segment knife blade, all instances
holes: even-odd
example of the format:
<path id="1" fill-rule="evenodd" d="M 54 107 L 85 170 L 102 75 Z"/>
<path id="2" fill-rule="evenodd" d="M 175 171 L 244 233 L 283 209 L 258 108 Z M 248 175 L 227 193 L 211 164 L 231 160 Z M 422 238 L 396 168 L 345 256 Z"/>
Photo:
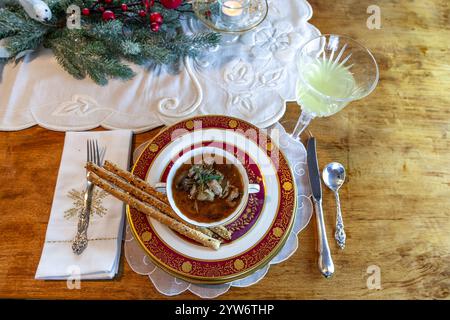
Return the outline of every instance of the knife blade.
<path id="1" fill-rule="evenodd" d="M 322 206 L 322 189 L 316 150 L 316 141 L 314 137 L 311 137 L 307 143 L 307 160 L 309 177 L 316 216 L 316 221 L 318 236 L 318 249 L 319 253 L 318 266 L 320 271 L 324 277 L 329 278 L 334 274 L 334 264 L 331 255 L 327 239 Z"/>
<path id="2" fill-rule="evenodd" d="M 312 194 L 315 200 L 319 202 L 322 198 L 321 180 L 320 176 L 318 163 L 316 149 L 316 141 L 314 137 L 313 137 L 308 140 L 307 145 L 307 160 L 309 175 L 310 182 Z"/>

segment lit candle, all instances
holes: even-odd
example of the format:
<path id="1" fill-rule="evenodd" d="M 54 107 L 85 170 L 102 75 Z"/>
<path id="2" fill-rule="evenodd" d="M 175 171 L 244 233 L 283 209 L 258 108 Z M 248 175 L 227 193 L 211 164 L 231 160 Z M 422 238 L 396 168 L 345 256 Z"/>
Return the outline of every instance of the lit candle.
<path id="1" fill-rule="evenodd" d="M 242 15 L 244 10 L 243 9 L 242 5 L 239 1 L 235 1 L 231 0 L 223 3 L 222 8 L 222 13 L 225 15 L 223 16 L 232 19 L 238 19 Z"/>

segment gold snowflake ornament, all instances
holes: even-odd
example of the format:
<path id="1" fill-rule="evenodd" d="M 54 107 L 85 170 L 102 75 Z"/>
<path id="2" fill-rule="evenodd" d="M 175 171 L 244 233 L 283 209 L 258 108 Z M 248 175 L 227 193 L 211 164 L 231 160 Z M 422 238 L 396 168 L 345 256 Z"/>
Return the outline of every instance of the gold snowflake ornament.
<path id="1" fill-rule="evenodd" d="M 70 219 L 74 217 L 78 218 L 81 213 L 83 209 L 85 191 L 80 191 L 73 189 L 68 192 L 68 197 L 73 200 L 73 207 L 69 209 L 64 212 L 64 219 Z M 107 210 L 102 204 L 103 199 L 109 194 L 100 189 L 94 189 L 93 191 L 91 209 L 91 218 L 95 214 L 101 217 L 107 214 Z"/>

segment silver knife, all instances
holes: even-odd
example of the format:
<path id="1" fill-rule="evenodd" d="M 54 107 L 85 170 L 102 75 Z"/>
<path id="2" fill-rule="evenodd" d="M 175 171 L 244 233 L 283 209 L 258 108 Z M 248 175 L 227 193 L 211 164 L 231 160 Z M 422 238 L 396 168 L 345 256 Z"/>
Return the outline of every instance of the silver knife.
<path id="1" fill-rule="evenodd" d="M 314 136 L 307 141 L 307 160 L 312 196 L 315 208 L 316 216 L 316 222 L 318 230 L 318 243 L 319 257 L 318 264 L 320 272 L 327 278 L 331 277 L 334 272 L 334 267 L 327 239 L 323 214 L 322 203 L 322 194 L 321 181 L 318 164 L 316 150 L 316 141 Z"/>

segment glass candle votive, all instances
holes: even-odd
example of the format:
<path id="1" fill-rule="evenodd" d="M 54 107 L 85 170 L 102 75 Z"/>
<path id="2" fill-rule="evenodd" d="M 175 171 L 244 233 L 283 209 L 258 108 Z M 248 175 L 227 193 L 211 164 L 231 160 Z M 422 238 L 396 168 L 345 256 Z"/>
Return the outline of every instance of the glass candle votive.
<path id="1" fill-rule="evenodd" d="M 245 23 L 245 21 L 248 17 L 250 4 L 250 0 L 219 0 L 220 8 L 220 13 L 222 22 L 231 26 L 242 23 Z"/>

